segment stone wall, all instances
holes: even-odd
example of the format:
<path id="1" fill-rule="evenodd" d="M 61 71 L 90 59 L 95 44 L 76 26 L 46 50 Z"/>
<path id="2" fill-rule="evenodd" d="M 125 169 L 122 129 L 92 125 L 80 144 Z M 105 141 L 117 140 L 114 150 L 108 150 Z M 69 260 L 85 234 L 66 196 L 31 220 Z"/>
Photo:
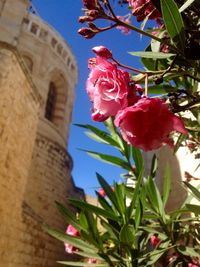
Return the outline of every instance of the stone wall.
<path id="1" fill-rule="evenodd" d="M 19 266 L 14 262 L 17 260 L 16 256 L 23 246 L 21 238 L 23 234 L 22 230 L 22 205 L 27 184 L 27 180 L 36 133 L 38 118 L 38 112 L 40 104 L 39 98 L 35 89 L 29 78 L 21 61 L 19 54 L 10 48 L 1 46 L 0 49 L 0 108 L 1 112 L 0 121 L 0 203 L 0 262 L 0 266 L 3 267 Z"/>

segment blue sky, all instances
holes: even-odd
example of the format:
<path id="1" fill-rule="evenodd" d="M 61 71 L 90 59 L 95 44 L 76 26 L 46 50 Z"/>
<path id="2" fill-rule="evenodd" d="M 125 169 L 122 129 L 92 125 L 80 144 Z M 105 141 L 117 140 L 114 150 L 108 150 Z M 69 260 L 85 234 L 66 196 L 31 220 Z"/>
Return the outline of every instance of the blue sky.
<path id="1" fill-rule="evenodd" d="M 81 26 L 78 22 L 78 16 L 83 15 L 82 8 L 82 0 L 32 0 L 33 5 L 40 16 L 61 34 L 70 46 L 77 60 L 79 71 L 79 78 L 76 90 L 76 97 L 74 107 L 72 123 L 70 130 L 70 136 L 68 150 L 72 157 L 74 162 L 73 175 L 76 185 L 83 188 L 85 192 L 93 195 L 98 186 L 95 173 L 98 172 L 107 179 L 110 184 L 113 180 L 118 181 L 120 180 L 120 173 L 124 173 L 124 171 L 117 167 L 103 163 L 92 158 L 85 153 L 78 150 L 78 148 L 82 148 L 91 150 L 100 151 L 103 153 L 109 153 L 111 149 L 102 144 L 98 144 L 87 137 L 84 133 L 84 129 L 73 126 L 74 123 L 85 124 L 93 124 L 98 127 L 98 123 L 93 123 L 90 117 L 90 110 L 91 106 L 85 90 L 85 83 L 88 75 L 87 62 L 89 58 L 95 55 L 90 51 L 93 46 L 103 45 L 112 50 L 114 55 L 120 62 L 137 67 L 139 66 L 139 62 L 137 58 L 127 54 L 128 51 L 142 51 L 146 45 L 144 39 L 141 40 L 140 36 L 136 33 L 132 33 L 125 37 L 120 31 L 115 29 L 101 34 L 96 35 L 93 39 L 87 40 L 76 33 Z M 128 13 L 128 9 L 116 6 L 117 14 L 120 15 L 124 15 Z M 136 24 L 134 17 L 132 22 Z"/>

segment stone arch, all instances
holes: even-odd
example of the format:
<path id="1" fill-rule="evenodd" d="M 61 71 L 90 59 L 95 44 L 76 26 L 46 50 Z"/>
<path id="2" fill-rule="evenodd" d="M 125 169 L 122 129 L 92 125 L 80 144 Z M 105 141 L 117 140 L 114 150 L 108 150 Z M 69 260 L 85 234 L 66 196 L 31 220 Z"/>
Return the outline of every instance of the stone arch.
<path id="1" fill-rule="evenodd" d="M 31 74 L 33 71 L 34 63 L 32 57 L 30 55 L 24 54 L 22 56 L 24 62 L 26 66 L 30 72 Z"/>
<path id="2" fill-rule="evenodd" d="M 65 121 L 66 111 L 67 102 L 68 86 L 66 79 L 64 75 L 61 71 L 57 70 L 55 70 L 51 72 L 49 76 L 49 83 L 48 94 L 46 104 L 46 109 L 47 107 L 50 95 L 51 94 L 50 91 L 53 87 L 54 93 L 54 102 L 52 106 L 53 110 L 52 111 L 52 116 L 51 120 L 54 124 L 60 128 L 64 125 Z"/>

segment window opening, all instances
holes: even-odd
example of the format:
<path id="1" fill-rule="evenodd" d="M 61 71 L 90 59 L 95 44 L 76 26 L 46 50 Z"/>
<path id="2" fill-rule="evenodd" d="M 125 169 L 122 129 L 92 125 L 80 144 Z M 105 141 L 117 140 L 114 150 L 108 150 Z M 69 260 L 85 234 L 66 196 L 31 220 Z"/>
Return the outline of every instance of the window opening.
<path id="1" fill-rule="evenodd" d="M 50 82 L 48 96 L 46 105 L 45 116 L 49 121 L 53 121 L 53 117 L 55 109 L 56 99 L 56 87 L 54 83 L 52 82 Z"/>

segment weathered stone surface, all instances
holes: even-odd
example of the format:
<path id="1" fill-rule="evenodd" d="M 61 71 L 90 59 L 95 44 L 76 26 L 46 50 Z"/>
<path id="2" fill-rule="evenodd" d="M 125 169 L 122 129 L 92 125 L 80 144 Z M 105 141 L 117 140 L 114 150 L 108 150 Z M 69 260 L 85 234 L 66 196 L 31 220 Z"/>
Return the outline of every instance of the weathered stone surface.
<path id="1" fill-rule="evenodd" d="M 0 100 L 0 218 L 0 267 L 52 267 L 59 266 L 55 261 L 66 259 L 66 255 L 63 244 L 47 235 L 42 228 L 42 223 L 47 223 L 55 227 L 65 230 L 66 224 L 56 210 L 55 201 L 67 204 L 67 197 L 72 196 L 83 197 L 83 191 L 75 187 L 74 183 L 71 177 L 72 161 L 66 150 L 74 98 L 74 90 L 77 80 L 77 68 L 75 60 L 68 46 L 60 35 L 38 17 L 28 12 L 27 8 L 29 4 L 29 0 L 0 0 L 0 91 L 1 95 Z M 54 83 L 56 90 L 55 106 L 51 120 L 46 119 L 45 115 L 50 83 Z"/>

